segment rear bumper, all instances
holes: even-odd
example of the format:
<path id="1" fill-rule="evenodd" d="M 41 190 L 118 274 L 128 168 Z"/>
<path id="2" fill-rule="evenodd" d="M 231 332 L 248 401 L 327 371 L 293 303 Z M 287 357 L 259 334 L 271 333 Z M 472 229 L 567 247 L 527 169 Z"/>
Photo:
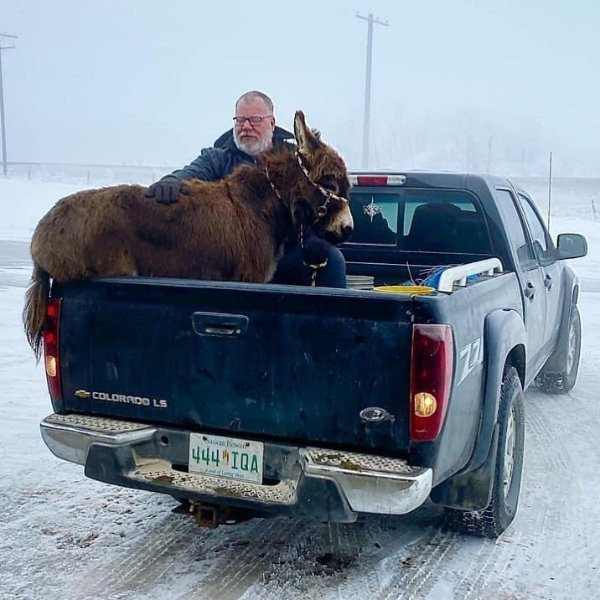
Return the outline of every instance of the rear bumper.
<path id="1" fill-rule="evenodd" d="M 89 416 L 52 414 L 41 422 L 41 432 L 45 443 L 57 457 L 83 465 L 87 476 L 107 483 L 170 494 L 176 497 L 225 506 L 235 506 L 267 513 L 310 516 L 341 522 L 354 522 L 358 513 L 405 514 L 419 507 L 429 496 L 432 484 L 432 469 L 409 466 L 404 460 L 342 451 L 267 443 L 264 447 L 264 484 L 256 484 L 187 472 L 187 460 L 189 449 L 189 431 Z"/>

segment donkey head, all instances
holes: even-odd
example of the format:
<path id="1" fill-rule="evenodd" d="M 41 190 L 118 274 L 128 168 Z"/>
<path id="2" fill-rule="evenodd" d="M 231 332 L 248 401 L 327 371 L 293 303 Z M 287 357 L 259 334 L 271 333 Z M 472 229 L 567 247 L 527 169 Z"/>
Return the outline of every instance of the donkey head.
<path id="1" fill-rule="evenodd" d="M 348 238 L 353 229 L 353 221 L 348 202 L 348 194 L 350 186 L 345 163 L 335 150 L 322 142 L 318 133 L 307 128 L 303 111 L 296 111 L 294 121 L 294 130 L 297 143 L 297 158 L 301 172 L 296 185 L 293 203 L 293 214 L 296 224 L 310 225 L 316 234 L 338 244 Z"/>

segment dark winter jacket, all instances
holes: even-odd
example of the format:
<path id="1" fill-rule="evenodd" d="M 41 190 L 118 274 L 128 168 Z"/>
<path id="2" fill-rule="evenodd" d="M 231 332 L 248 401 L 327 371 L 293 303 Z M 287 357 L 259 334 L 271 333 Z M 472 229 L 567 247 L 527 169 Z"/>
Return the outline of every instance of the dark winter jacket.
<path id="1" fill-rule="evenodd" d="M 176 170 L 171 174 L 183 180 L 198 179 L 212 181 L 220 180 L 232 172 L 235 167 L 242 163 L 257 163 L 255 158 L 238 149 L 234 141 L 232 128 L 219 137 L 214 143 L 213 147 L 201 149 L 201 155 L 182 169 Z M 286 140 L 293 139 L 293 134 L 281 128 L 276 126 L 273 135 L 273 143 L 274 147 L 287 143 Z"/>

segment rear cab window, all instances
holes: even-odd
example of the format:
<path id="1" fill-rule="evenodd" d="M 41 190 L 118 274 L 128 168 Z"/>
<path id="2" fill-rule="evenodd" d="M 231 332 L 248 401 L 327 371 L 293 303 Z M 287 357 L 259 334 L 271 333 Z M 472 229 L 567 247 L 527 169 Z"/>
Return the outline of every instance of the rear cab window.
<path id="1" fill-rule="evenodd" d="M 432 252 L 486 254 L 491 252 L 490 236 L 478 198 L 467 191 L 430 189 L 375 190 L 355 188 L 351 191 L 350 204 L 355 223 L 355 230 L 348 244 L 355 244 L 393 248 L 410 252 Z"/>

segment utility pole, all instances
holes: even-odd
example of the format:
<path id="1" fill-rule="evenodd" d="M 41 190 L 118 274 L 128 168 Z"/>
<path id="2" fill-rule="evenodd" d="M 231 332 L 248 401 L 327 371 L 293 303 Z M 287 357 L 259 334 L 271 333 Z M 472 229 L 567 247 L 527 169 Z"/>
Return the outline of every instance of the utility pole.
<path id="1" fill-rule="evenodd" d="M 370 127 L 371 80 L 372 60 L 373 24 L 389 26 L 389 22 L 380 20 L 374 17 L 373 13 L 369 13 L 367 17 L 361 15 L 357 12 L 355 17 L 368 21 L 367 49 L 366 68 L 365 93 L 364 109 L 363 132 L 363 151 L 362 158 L 363 168 L 368 168 L 369 164 L 369 149 Z"/>
<path id="2" fill-rule="evenodd" d="M 4 38 L 16 39 L 16 36 L 0 33 L 0 119 L 1 139 L 3 162 L 3 175 L 7 177 L 7 158 L 6 145 L 5 122 L 4 98 L 3 87 L 2 58 L 2 51 L 15 48 L 15 45 L 3 46 L 2 42 Z"/>
<path id="3" fill-rule="evenodd" d="M 548 193 L 548 203 L 547 224 L 547 228 L 550 232 L 550 220 L 551 212 L 552 190 L 552 152 L 550 152 L 549 157 L 549 170 Z"/>

